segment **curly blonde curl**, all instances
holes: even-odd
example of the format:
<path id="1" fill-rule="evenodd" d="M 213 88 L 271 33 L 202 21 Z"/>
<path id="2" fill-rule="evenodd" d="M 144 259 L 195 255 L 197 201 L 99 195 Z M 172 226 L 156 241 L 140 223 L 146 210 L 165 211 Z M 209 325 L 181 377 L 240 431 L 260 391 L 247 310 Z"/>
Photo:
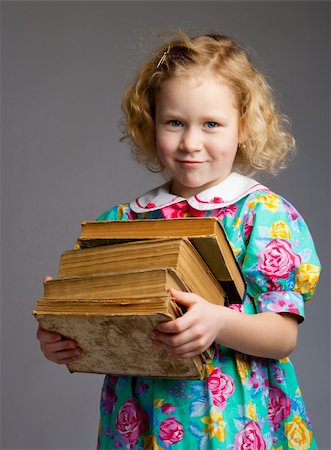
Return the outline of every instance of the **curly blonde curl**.
<path id="1" fill-rule="evenodd" d="M 234 168 L 241 173 L 252 174 L 258 171 L 266 171 L 274 174 L 280 169 L 284 168 L 286 157 L 295 149 L 295 141 L 288 129 L 289 123 L 286 117 L 277 111 L 272 91 L 264 77 L 250 62 L 247 52 L 229 37 L 223 35 L 213 34 L 190 37 L 179 31 L 173 31 L 174 37 L 166 41 L 140 69 L 135 79 L 125 92 L 122 104 L 122 109 L 124 113 L 123 140 L 128 138 L 131 142 L 133 155 L 137 161 L 145 164 L 148 169 L 155 172 L 164 170 L 158 157 L 155 142 L 155 99 L 162 82 L 174 76 L 185 74 L 196 68 L 212 71 L 226 81 L 236 96 L 238 108 L 240 112 L 240 135 L 244 137 L 238 148 Z"/>

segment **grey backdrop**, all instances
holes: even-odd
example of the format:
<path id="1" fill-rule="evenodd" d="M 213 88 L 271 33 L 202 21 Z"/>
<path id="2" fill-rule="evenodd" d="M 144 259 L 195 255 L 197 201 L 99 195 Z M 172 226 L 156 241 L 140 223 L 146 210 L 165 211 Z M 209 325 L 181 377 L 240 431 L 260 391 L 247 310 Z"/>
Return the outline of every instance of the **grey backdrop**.
<path id="1" fill-rule="evenodd" d="M 131 161 L 127 145 L 118 143 L 121 94 L 134 70 L 155 45 L 155 33 L 170 27 L 181 27 L 189 32 L 216 31 L 230 34 L 254 49 L 257 63 L 271 81 L 284 111 L 291 117 L 299 149 L 298 156 L 278 178 L 269 177 L 262 180 L 294 203 L 309 224 L 324 267 L 323 275 L 315 298 L 306 308 L 307 319 L 300 327 L 300 342 L 292 357 L 321 449 L 330 450 L 330 308 L 329 262 L 330 243 L 329 148 L 329 122 L 330 2 L 324 2 L 106 2 L 20 2 L 2 1 L 2 344 L 2 449 L 94 449 L 96 442 L 99 394 L 103 377 L 96 375 L 69 374 L 64 367 L 50 363 L 42 357 L 35 337 L 36 325 L 31 313 L 37 299 L 42 293 L 41 279 L 45 273 L 55 274 L 60 253 L 72 247 L 79 232 L 81 220 L 91 220 L 117 202 L 127 200 L 159 183 L 161 179 Z"/>

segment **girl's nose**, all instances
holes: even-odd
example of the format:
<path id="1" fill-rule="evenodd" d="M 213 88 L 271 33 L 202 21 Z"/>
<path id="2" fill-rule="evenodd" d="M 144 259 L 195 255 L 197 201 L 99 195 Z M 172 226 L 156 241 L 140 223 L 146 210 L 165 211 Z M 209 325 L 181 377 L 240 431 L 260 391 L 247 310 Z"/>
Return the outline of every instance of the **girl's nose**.
<path id="1" fill-rule="evenodd" d="M 182 137 L 181 135 L 180 147 L 179 145 L 180 150 L 190 153 L 193 152 L 197 152 L 202 150 L 202 142 L 200 130 L 196 130 L 192 128 L 186 128 L 183 132 Z"/>

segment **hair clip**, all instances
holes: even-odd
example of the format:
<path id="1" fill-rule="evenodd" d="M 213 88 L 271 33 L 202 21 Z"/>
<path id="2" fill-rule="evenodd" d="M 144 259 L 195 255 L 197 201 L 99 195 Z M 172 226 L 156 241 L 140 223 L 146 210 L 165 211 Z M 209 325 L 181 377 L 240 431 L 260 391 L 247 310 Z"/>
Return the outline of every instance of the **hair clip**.
<path id="1" fill-rule="evenodd" d="M 167 54 L 168 54 L 170 49 L 170 45 L 169 44 L 167 51 L 164 52 L 159 61 L 156 67 L 157 68 L 161 67 L 159 66 L 163 64 L 166 59 Z"/>

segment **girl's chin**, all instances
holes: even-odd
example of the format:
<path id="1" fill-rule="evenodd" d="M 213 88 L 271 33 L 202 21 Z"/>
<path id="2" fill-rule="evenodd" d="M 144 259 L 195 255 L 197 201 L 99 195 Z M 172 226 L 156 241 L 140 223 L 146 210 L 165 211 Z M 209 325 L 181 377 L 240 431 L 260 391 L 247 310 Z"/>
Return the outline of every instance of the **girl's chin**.
<path id="1" fill-rule="evenodd" d="M 193 184 L 189 185 L 171 185 L 171 187 L 170 192 L 173 194 L 184 198 L 191 197 L 198 194 L 202 191 L 208 188 L 209 186 L 205 187 L 205 185 Z"/>

